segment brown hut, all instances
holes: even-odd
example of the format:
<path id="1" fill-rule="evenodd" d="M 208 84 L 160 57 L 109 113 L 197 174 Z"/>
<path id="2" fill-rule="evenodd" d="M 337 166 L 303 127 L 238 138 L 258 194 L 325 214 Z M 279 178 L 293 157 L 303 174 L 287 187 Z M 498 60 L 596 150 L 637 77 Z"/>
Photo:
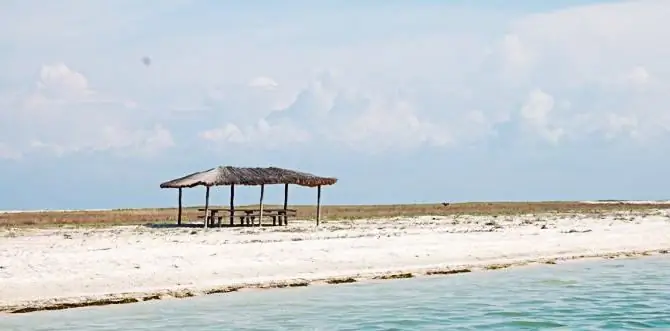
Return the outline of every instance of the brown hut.
<path id="1" fill-rule="evenodd" d="M 234 207 L 234 194 L 236 185 L 261 186 L 259 220 L 259 226 L 261 225 L 263 216 L 263 198 L 265 185 L 284 184 L 284 196 L 283 215 L 287 216 L 288 188 L 289 184 L 311 187 L 317 187 L 317 201 L 316 222 L 319 226 L 320 218 L 320 208 L 321 186 L 335 184 L 338 179 L 329 177 L 321 177 L 308 173 L 275 167 L 243 167 L 221 166 L 204 171 L 198 172 L 160 184 L 160 188 L 177 188 L 179 192 L 178 213 L 177 222 L 181 225 L 182 203 L 182 189 L 201 185 L 206 187 L 204 226 L 208 225 L 209 194 L 211 186 L 222 186 L 227 185 L 231 186 L 230 195 L 230 222 L 233 226 L 235 208 Z"/>

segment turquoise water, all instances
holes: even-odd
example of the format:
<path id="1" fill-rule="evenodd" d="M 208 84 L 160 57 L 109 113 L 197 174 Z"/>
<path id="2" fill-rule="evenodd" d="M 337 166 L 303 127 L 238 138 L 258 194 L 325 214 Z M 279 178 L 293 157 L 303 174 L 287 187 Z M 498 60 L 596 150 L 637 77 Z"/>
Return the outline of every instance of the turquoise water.
<path id="1" fill-rule="evenodd" d="M 250 291 L 177 300 L 155 301 L 136 304 L 85 308 L 4 316 L 0 317 L 0 330 L 204 330 L 488 330 L 532 330 L 550 328 L 569 330 L 619 330 L 670 327 L 670 258 L 650 257 L 631 260 L 603 260 L 521 268 L 426 278 L 260 291 Z"/>

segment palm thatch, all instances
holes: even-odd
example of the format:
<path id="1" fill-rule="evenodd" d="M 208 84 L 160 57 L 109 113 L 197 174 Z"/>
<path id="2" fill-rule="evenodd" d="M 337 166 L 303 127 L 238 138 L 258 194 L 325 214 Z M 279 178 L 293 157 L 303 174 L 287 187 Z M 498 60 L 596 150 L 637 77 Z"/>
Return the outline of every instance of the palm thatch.
<path id="1" fill-rule="evenodd" d="M 337 183 L 337 178 L 321 177 L 307 173 L 275 167 L 242 167 L 220 166 L 204 171 L 195 173 L 160 184 L 160 188 L 191 188 L 199 185 L 206 186 L 239 185 L 260 185 L 283 184 L 292 184 L 311 187 L 330 185 Z"/>

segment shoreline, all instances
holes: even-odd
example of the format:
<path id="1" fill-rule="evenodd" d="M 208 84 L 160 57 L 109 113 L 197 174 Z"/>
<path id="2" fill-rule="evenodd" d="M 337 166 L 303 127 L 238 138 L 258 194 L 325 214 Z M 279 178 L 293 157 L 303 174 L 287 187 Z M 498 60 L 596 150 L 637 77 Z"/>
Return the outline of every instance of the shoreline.
<path id="1" fill-rule="evenodd" d="M 266 290 L 313 286 L 335 285 L 390 280 L 433 277 L 478 272 L 487 272 L 503 270 L 511 268 L 535 265 L 556 265 L 562 262 L 569 262 L 602 259 L 621 259 L 640 258 L 665 255 L 670 254 L 670 248 L 644 251 L 617 252 L 588 255 L 560 256 L 527 260 L 511 261 L 503 263 L 496 263 L 464 265 L 449 267 L 431 267 L 412 269 L 407 269 L 368 273 L 346 274 L 332 277 L 311 279 L 297 278 L 255 283 L 245 283 L 205 288 L 168 289 L 146 292 L 117 293 L 90 297 L 70 297 L 31 302 L 10 306 L 0 306 L 0 314 L 22 314 L 34 312 L 70 309 L 87 307 L 137 303 L 149 301 L 161 300 L 182 299 L 215 294 L 222 294 L 253 290 Z"/>
<path id="2" fill-rule="evenodd" d="M 670 247 L 670 211 L 663 210 L 614 212 L 598 214 L 533 214 L 509 216 L 432 216 L 328 222 L 317 228 L 311 221 L 297 221 L 286 227 L 192 229 L 188 228 L 154 228 L 139 226 L 121 226 L 98 229 L 82 228 L 23 228 L 0 230 L 0 282 L 0 313 L 18 313 L 137 302 L 248 290 L 359 282 L 371 280 L 409 278 L 493 270 L 532 264 L 550 264 L 589 258 L 626 258 L 669 253 Z"/>

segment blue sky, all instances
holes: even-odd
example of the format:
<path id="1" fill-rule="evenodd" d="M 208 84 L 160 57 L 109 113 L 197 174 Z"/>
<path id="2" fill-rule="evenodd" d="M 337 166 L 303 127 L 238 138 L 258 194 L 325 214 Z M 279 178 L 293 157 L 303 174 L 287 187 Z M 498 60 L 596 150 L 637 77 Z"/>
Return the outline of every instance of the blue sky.
<path id="1" fill-rule="evenodd" d="M 116 208 L 174 205 L 177 192 L 157 188 L 160 182 L 218 165 L 258 166 L 276 165 L 339 178 L 338 184 L 323 191 L 325 203 L 352 204 L 501 200 L 669 199 L 665 174 L 670 155 L 664 151 L 670 131 L 670 43 L 670 3 L 663 0 L 617 1 L 289 1 L 86 1 L 69 0 L 60 2 L 4 1 L 0 4 L 0 132 L 0 209 L 49 209 Z M 315 190 L 293 187 L 290 198 L 293 203 L 314 203 Z M 259 188 L 242 188 L 237 196 L 240 203 L 256 202 Z M 185 192 L 188 204 L 202 203 L 204 188 Z M 268 201 L 281 201 L 282 187 L 268 188 Z M 214 203 L 226 203 L 228 189 L 215 190 Z M 147 67 L 140 60 L 147 55 L 152 61 Z"/>

